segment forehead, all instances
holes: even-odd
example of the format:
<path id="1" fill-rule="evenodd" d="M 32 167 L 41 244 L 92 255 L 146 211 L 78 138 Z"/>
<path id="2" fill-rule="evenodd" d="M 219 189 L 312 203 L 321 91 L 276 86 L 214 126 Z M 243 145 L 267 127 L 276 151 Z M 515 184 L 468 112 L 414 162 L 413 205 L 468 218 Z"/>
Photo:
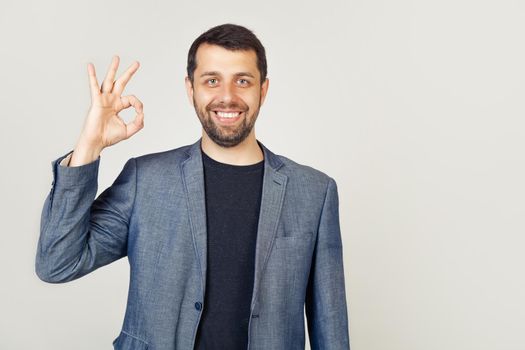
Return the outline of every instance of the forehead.
<path id="1" fill-rule="evenodd" d="M 217 45 L 212 45 L 207 43 L 203 43 L 199 47 L 196 53 L 196 72 L 211 71 L 217 71 L 226 74 L 234 74 L 238 72 L 247 71 L 255 74 L 258 72 L 257 63 L 257 56 L 254 50 L 229 50 Z"/>

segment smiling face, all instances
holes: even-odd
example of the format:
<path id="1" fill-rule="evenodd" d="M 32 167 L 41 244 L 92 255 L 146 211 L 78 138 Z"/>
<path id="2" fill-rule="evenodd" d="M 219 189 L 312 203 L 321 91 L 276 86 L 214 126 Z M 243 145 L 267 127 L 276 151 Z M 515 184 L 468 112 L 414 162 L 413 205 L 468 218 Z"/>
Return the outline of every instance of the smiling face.
<path id="1" fill-rule="evenodd" d="M 253 128 L 261 106 L 264 101 L 268 86 L 268 78 L 261 86 L 260 73 L 257 67 L 257 57 L 254 50 L 228 50 L 220 46 L 205 43 L 199 46 L 196 55 L 197 65 L 193 75 L 194 79 L 193 84 L 186 76 L 186 87 L 189 100 L 193 105 L 204 130 L 210 139 L 222 147 L 234 147 L 249 137 L 255 138 Z"/>

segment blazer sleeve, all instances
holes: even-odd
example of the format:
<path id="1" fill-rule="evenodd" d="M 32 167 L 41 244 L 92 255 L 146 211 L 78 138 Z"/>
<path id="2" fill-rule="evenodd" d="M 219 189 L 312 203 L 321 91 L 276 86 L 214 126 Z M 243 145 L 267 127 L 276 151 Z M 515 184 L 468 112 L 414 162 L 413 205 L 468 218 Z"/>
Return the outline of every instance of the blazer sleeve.
<path id="1" fill-rule="evenodd" d="M 104 191 L 95 199 L 98 187 L 98 173 L 100 157 L 92 162 L 81 166 L 69 167 L 60 164 L 71 152 L 52 161 L 53 179 L 51 190 L 45 200 L 41 215 L 40 229 L 35 264 L 36 275 L 42 280 L 51 283 L 62 283 L 77 279 L 99 268 L 127 255 L 128 230 L 136 191 L 136 162 L 134 158 L 129 159 L 112 185 Z"/>
<path id="2" fill-rule="evenodd" d="M 339 220 L 339 206 L 337 185 L 334 179 L 330 178 L 328 184 L 320 220 L 316 245 L 314 249 L 310 274 L 306 292 L 305 307 L 311 349 L 335 350 L 350 349 L 349 330 L 345 288 L 342 244 Z"/>

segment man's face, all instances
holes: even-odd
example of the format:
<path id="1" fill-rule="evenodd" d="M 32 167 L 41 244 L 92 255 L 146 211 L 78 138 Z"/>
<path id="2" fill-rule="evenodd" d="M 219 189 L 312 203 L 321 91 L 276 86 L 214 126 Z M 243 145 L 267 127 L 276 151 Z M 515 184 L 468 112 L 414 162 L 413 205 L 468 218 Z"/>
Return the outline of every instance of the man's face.
<path id="1" fill-rule="evenodd" d="M 223 147 L 233 147 L 245 140 L 251 133 L 268 88 L 268 79 L 260 86 L 260 73 L 257 67 L 257 57 L 254 50 L 242 50 L 231 51 L 218 46 L 205 43 L 199 46 L 196 55 L 197 66 L 194 72 L 193 86 L 186 76 L 186 85 L 188 96 L 193 105 L 204 130 L 211 140 Z"/>

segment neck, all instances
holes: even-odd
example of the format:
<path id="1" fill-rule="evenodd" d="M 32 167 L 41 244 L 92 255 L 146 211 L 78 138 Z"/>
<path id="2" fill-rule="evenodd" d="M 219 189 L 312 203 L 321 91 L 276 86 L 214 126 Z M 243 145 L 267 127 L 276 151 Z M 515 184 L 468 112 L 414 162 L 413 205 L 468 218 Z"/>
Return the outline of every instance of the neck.
<path id="1" fill-rule="evenodd" d="M 264 159 L 264 155 L 255 138 L 254 129 L 244 141 L 233 147 L 223 147 L 213 142 L 203 130 L 202 133 L 202 138 L 201 145 L 203 152 L 211 158 L 219 162 L 234 165 L 249 165 L 257 163 Z"/>

